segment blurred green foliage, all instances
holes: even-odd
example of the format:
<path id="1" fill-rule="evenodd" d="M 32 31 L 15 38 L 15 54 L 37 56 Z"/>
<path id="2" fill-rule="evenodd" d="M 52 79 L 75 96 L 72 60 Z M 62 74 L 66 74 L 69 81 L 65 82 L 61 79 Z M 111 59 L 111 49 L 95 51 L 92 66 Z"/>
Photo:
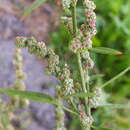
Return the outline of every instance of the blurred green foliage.
<path id="1" fill-rule="evenodd" d="M 97 18 L 97 28 L 98 32 L 96 36 L 92 38 L 93 42 L 93 46 L 100 46 L 112 48 L 123 52 L 123 55 L 119 56 L 103 55 L 96 54 L 92 54 L 92 56 L 96 64 L 95 65 L 94 73 L 99 73 L 99 72 L 105 75 L 102 79 L 102 76 L 96 83 L 95 81 L 95 85 L 100 84 L 104 82 L 113 77 L 127 67 L 130 66 L 130 1 L 128 0 L 114 0 L 116 1 L 110 0 L 94 0 L 97 6 L 96 10 Z M 130 128 L 130 110 L 126 109 L 120 109 L 104 108 L 100 108 L 96 110 L 93 110 L 93 114 L 95 121 L 95 126 L 100 126 L 104 128 L 110 128 L 113 130 L 129 130 Z M 69 63 L 70 63 L 72 70 L 73 70 L 77 69 L 75 63 L 75 56 L 74 56 L 69 52 L 68 51 L 68 47 L 69 41 L 71 38 L 67 31 L 63 26 L 64 25 L 60 25 L 57 30 L 57 32 L 55 32 L 51 33 L 51 37 L 49 42 L 51 43 L 50 46 L 55 49 L 56 53 L 60 55 L 64 60 L 66 59 L 70 59 Z M 107 87 L 106 86 L 105 91 L 110 94 L 109 95 L 108 101 L 112 103 L 123 104 L 128 104 L 130 99 L 130 72 L 127 73 L 127 74 L 118 80 Z M 79 1 L 77 9 L 77 16 L 78 24 L 82 23 L 84 19 L 84 17 L 82 12 L 83 10 L 80 5 L 81 5 L 80 1 Z M 74 130 L 78 129 L 79 123 L 76 119 L 74 119 L 68 124 L 70 124 L 69 128 L 71 129 L 69 130 Z M 76 72 L 76 70 L 74 75 L 75 79 L 77 79 Z M 101 130 L 101 128 L 97 128 L 97 130 Z"/>

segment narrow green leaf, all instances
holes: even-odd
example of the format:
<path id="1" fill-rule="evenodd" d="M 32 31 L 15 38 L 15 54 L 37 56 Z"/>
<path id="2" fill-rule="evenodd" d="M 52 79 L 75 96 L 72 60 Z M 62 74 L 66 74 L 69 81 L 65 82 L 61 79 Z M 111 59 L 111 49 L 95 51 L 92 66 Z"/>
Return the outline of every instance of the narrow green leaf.
<path id="1" fill-rule="evenodd" d="M 130 66 L 123 71 L 108 81 L 99 87 L 102 88 L 108 85 L 116 80 L 122 76 L 127 72 L 130 70 Z"/>
<path id="2" fill-rule="evenodd" d="M 39 6 L 44 2 L 47 0 L 35 0 L 24 12 L 21 18 L 22 21 L 32 10 L 33 10 Z"/>
<path id="3" fill-rule="evenodd" d="M 91 125 L 91 129 L 92 128 L 95 130 L 113 130 L 110 128 L 106 128 L 98 127 Z"/>
<path id="4" fill-rule="evenodd" d="M 43 93 L 35 92 L 31 91 L 27 91 L 13 90 L 0 88 L 0 92 L 3 93 L 7 94 L 11 96 L 17 95 L 22 98 L 26 98 L 32 100 L 40 102 L 43 102 L 56 105 L 60 106 L 62 108 L 67 111 L 76 115 L 79 115 L 77 113 L 65 107 L 57 102 L 58 101 L 54 99 L 54 98 L 47 94 Z"/>
<path id="5" fill-rule="evenodd" d="M 95 80 L 104 76 L 103 74 L 95 74 L 97 75 L 93 75 L 90 77 L 90 81 L 91 81 Z"/>
<path id="6" fill-rule="evenodd" d="M 90 97 L 94 96 L 94 93 L 90 93 L 80 92 L 81 93 L 76 93 L 64 96 L 66 97 L 64 98 L 75 97 L 79 97 L 83 98 L 89 96 Z"/>
<path id="7" fill-rule="evenodd" d="M 37 101 L 49 103 L 54 104 L 58 103 L 52 98 L 52 97 L 47 94 L 43 93 L 36 92 L 30 91 L 24 91 L 16 90 L 4 89 L 0 88 L 0 92 L 7 94 L 11 96 L 16 95 L 20 96 L 22 98 L 26 98 Z"/>
<path id="8" fill-rule="evenodd" d="M 122 109 L 126 109 L 130 108 L 130 105 L 118 104 L 104 104 L 97 107 L 104 107 L 113 108 Z"/>
<path id="9" fill-rule="evenodd" d="M 121 55 L 123 53 L 114 49 L 103 47 L 96 47 L 94 48 L 90 48 L 89 50 L 96 53 L 104 54 L 117 55 Z"/>
<path id="10" fill-rule="evenodd" d="M 95 128 L 95 130 L 113 130 L 109 128 L 107 128 L 106 128 L 99 127 Z"/>

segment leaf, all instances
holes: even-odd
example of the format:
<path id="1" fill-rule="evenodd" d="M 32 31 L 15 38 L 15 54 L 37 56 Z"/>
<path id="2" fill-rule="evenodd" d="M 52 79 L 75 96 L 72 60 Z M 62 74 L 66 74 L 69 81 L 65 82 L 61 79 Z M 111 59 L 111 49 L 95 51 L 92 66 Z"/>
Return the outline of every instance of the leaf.
<path id="1" fill-rule="evenodd" d="M 128 108 L 126 109 L 130 108 L 130 106 L 129 105 L 121 104 L 104 104 L 97 107 L 105 107 L 112 108 L 123 109 Z"/>
<path id="2" fill-rule="evenodd" d="M 41 102 L 43 102 L 56 105 L 60 106 L 62 108 L 67 111 L 76 115 L 77 115 L 77 113 L 65 107 L 61 104 L 58 103 L 56 99 L 55 99 L 49 95 L 44 93 L 35 92 L 31 91 L 27 91 L 13 90 L 0 88 L 0 92 L 7 94 L 11 96 L 17 95 L 21 97 L 21 98 L 25 98 L 36 101 Z"/>
<path id="3" fill-rule="evenodd" d="M 91 81 L 95 80 L 104 76 L 103 74 L 94 74 L 96 75 L 92 75 L 90 78 L 90 82 Z"/>
<path id="4" fill-rule="evenodd" d="M 89 96 L 91 97 L 94 96 L 94 93 L 89 93 L 79 92 L 81 93 L 76 93 L 65 96 L 65 98 L 74 97 L 79 97 L 83 98 Z"/>
<path id="5" fill-rule="evenodd" d="M 24 91 L 16 90 L 4 89 L 0 88 L 0 92 L 5 93 L 11 96 L 16 95 L 20 96 L 22 98 L 26 98 L 37 101 L 49 103 L 52 102 L 54 102 L 53 104 L 55 104 L 55 103 L 53 98 L 50 96 L 46 94 L 37 92 L 29 91 Z"/>
<path id="6" fill-rule="evenodd" d="M 123 53 L 114 49 L 103 47 L 96 47 L 94 48 L 90 48 L 89 50 L 96 53 L 104 54 L 117 55 L 121 55 Z"/>
<path id="7" fill-rule="evenodd" d="M 21 18 L 21 21 L 24 20 L 27 15 L 33 10 L 39 6 L 44 2 L 47 0 L 35 0 L 24 12 Z"/>
<path id="8" fill-rule="evenodd" d="M 109 128 L 107 128 L 106 128 L 99 127 L 95 128 L 95 130 L 113 130 Z"/>
<path id="9" fill-rule="evenodd" d="M 95 130 L 113 130 L 110 128 L 106 128 L 98 127 L 91 125 L 91 127 Z"/>
<path id="10" fill-rule="evenodd" d="M 116 80 L 122 76 L 127 72 L 130 70 L 130 66 L 124 70 L 114 77 L 99 87 L 102 88 L 108 85 Z"/>

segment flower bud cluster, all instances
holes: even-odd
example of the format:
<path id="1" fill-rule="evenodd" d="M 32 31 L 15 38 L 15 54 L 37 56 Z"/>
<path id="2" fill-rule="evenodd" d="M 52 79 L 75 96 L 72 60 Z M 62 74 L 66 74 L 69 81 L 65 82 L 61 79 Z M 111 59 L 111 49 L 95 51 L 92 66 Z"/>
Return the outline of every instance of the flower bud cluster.
<path id="1" fill-rule="evenodd" d="M 84 13 L 86 17 L 84 24 L 81 26 L 81 29 L 84 35 L 90 40 L 92 36 L 94 36 L 95 35 L 97 31 L 96 30 L 96 15 L 94 11 L 93 11 L 96 7 L 96 6 L 93 1 L 89 0 L 84 0 L 83 7 L 84 5 L 84 9 L 85 7 Z"/>
<path id="2" fill-rule="evenodd" d="M 94 63 L 92 59 L 90 58 L 89 53 L 87 50 L 82 50 L 81 52 L 82 62 L 84 70 L 88 69 L 92 69 L 94 67 Z"/>
<path id="3" fill-rule="evenodd" d="M 57 75 L 56 74 L 59 70 L 58 66 L 59 62 L 59 58 L 54 52 L 52 49 L 48 49 L 45 44 L 44 42 L 37 42 L 33 37 L 31 38 L 17 37 L 15 43 L 15 44 L 17 47 L 21 47 L 23 48 L 28 47 L 28 52 L 32 54 L 34 54 L 38 56 L 45 57 L 48 59 L 48 71 L 49 71 L 48 73 L 53 75 Z M 19 44 L 22 44 L 22 46 L 19 46 Z M 22 39 L 27 39 L 25 40 L 20 40 Z M 21 43 L 19 42 L 24 41 Z"/>
<path id="4" fill-rule="evenodd" d="M 65 65 L 61 67 L 59 64 L 59 56 L 55 54 L 55 53 L 51 48 L 47 48 L 44 42 L 40 42 L 36 43 L 38 42 L 33 38 L 27 38 L 21 37 L 17 37 L 15 43 L 15 44 L 17 47 L 21 47 L 23 48 L 28 47 L 28 50 L 29 52 L 42 57 L 47 59 L 48 61 L 48 65 L 47 67 L 49 74 L 56 76 L 61 82 L 63 85 L 62 90 L 63 88 L 62 94 L 63 92 L 63 95 L 71 94 L 73 91 L 73 80 L 74 79 L 70 78 L 70 72 L 69 68 L 66 63 Z M 21 45 L 23 46 L 19 46 L 19 44 Z M 23 41 L 23 43 L 20 42 Z M 23 39 L 25 40 L 20 40 Z"/>
<path id="5" fill-rule="evenodd" d="M 65 117 L 63 109 L 61 107 L 57 106 L 55 106 L 55 130 L 66 130 L 66 129 L 64 125 L 64 115 Z M 57 101 L 61 104 L 62 103 L 61 98 L 59 92 L 60 94 L 61 87 L 57 85 L 55 89 L 55 96 Z"/>
<path id="6" fill-rule="evenodd" d="M 64 11 L 68 11 L 70 7 L 71 3 L 71 0 L 61 0 L 62 2 L 62 6 L 64 10 Z"/>
<path id="7" fill-rule="evenodd" d="M 66 27 L 70 34 L 72 34 L 73 28 L 72 21 L 72 17 L 67 16 L 63 16 L 62 18 L 61 16 L 61 23 Z"/>
<path id="8" fill-rule="evenodd" d="M 90 124 L 91 126 L 93 122 L 93 120 L 92 116 L 88 116 L 85 112 L 85 108 L 83 104 L 79 104 L 78 107 L 79 113 L 79 117 L 81 124 L 83 130 L 86 130 L 90 128 Z"/>
<path id="9" fill-rule="evenodd" d="M 55 54 L 53 50 L 49 48 L 48 50 L 47 48 L 48 60 L 48 67 L 47 65 L 48 70 L 48 74 L 55 75 L 56 77 L 56 74 L 60 71 L 59 64 L 59 56 Z"/>
<path id="10" fill-rule="evenodd" d="M 80 112 L 79 118 L 81 123 L 82 128 L 85 130 L 89 129 L 93 122 L 93 120 L 92 116 L 87 116 L 85 112 Z"/>
<path id="11" fill-rule="evenodd" d="M 23 48 L 28 47 L 28 50 L 29 52 L 47 59 L 48 63 L 47 70 L 48 68 L 49 74 L 56 76 L 59 80 L 62 85 L 62 87 L 60 87 L 60 90 L 57 86 L 56 88 L 58 93 L 56 93 L 56 96 L 60 96 L 61 97 L 70 94 L 74 93 L 74 88 L 73 90 L 74 85 L 73 80 L 71 77 L 71 74 L 68 65 L 66 64 L 63 66 L 62 67 L 59 63 L 59 56 L 55 54 L 55 53 L 51 48 L 47 48 L 44 42 L 38 42 L 33 38 L 29 38 L 17 37 L 15 43 L 15 44 L 17 47 L 21 47 Z M 56 120 L 61 120 L 62 122 L 63 118 L 63 113 L 59 107 L 56 107 L 55 111 L 56 115 Z M 64 123 L 59 122 L 59 123 L 56 121 L 57 126 L 58 125 L 56 130 L 64 130 Z M 71 100 L 69 99 L 67 100 L 71 108 Z M 23 43 L 19 42 L 19 40 L 24 42 Z M 22 46 L 19 46 L 19 43 L 22 44 Z M 21 40 L 21 38 L 23 39 L 27 39 L 25 40 Z"/>
<path id="12" fill-rule="evenodd" d="M 12 106 L 8 106 L 8 104 L 4 101 L 1 99 L 0 100 L 0 130 L 14 130 L 14 128 L 10 122 L 13 114 L 10 107 Z"/>
<path id="13" fill-rule="evenodd" d="M 22 57 L 20 55 L 20 51 L 21 51 L 18 47 L 16 50 L 15 48 L 13 59 L 14 57 L 13 62 L 13 64 L 15 68 L 15 69 L 14 73 L 15 71 L 15 77 L 16 75 L 15 80 L 15 87 L 13 86 L 9 86 L 9 89 L 15 89 L 24 91 L 26 87 L 25 86 L 24 82 L 22 81 L 25 79 L 26 75 L 22 70 Z M 15 106 L 21 105 L 25 106 L 29 104 L 29 101 L 26 99 L 19 99 L 19 97 L 17 96 L 15 96 L 11 98 L 11 102 L 15 105 L 17 105 Z"/>
<path id="14" fill-rule="evenodd" d="M 78 50 L 81 50 L 82 48 L 81 39 L 82 35 L 81 31 L 79 31 L 76 36 L 77 37 L 75 37 L 70 41 L 69 48 L 72 52 L 76 54 Z"/>
<path id="15" fill-rule="evenodd" d="M 73 89 L 74 91 L 73 87 L 74 87 L 73 79 L 71 78 L 70 77 L 70 71 L 68 66 L 67 65 L 66 63 L 64 67 L 63 66 L 60 72 L 58 77 L 60 81 L 61 81 L 63 85 L 62 90 L 64 96 L 70 94 L 74 93 Z"/>
<path id="16" fill-rule="evenodd" d="M 102 96 L 103 93 L 101 88 L 97 88 L 94 90 L 94 94 L 96 94 L 91 98 L 89 98 L 89 102 L 91 106 L 91 108 L 95 108 L 101 104 L 103 95 Z"/>
<path id="17" fill-rule="evenodd" d="M 93 10 L 96 8 L 96 7 L 93 1 L 89 0 L 84 0 L 83 4 L 84 8 L 85 8 L 84 13 L 86 17 L 84 24 L 83 23 L 77 33 L 76 37 L 72 39 L 70 46 L 70 50 L 74 53 L 76 53 L 76 51 L 80 49 L 81 51 L 84 48 L 92 48 L 92 44 L 91 37 L 95 35 L 97 31 L 96 30 L 96 15 Z"/>

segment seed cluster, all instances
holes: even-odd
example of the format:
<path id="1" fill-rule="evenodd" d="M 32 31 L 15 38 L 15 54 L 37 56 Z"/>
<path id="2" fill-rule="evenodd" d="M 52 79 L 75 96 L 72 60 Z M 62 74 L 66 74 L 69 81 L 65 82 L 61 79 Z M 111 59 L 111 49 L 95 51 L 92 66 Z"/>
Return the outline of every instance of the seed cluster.
<path id="1" fill-rule="evenodd" d="M 21 47 L 23 48 L 28 47 L 28 49 L 29 53 L 34 54 L 38 56 L 40 56 L 47 59 L 48 63 L 47 69 L 49 74 L 52 75 L 56 76 L 62 84 L 63 87 L 61 88 L 62 90 L 62 94 L 63 96 L 69 94 L 71 94 L 73 90 L 74 85 L 73 84 L 73 80 L 70 76 L 70 71 L 68 65 L 66 64 L 63 66 L 62 67 L 59 63 L 59 56 L 55 54 L 55 53 L 51 48 L 47 48 L 44 42 L 37 42 L 33 37 L 31 38 L 21 37 L 17 37 L 15 43 L 15 44 L 17 47 Z"/>
<path id="2" fill-rule="evenodd" d="M 86 16 L 84 24 L 83 23 L 77 33 L 76 37 L 73 38 L 70 44 L 70 50 L 74 53 L 76 53 L 79 49 L 82 50 L 84 48 L 91 48 L 92 46 L 92 44 L 91 37 L 95 35 L 97 31 L 96 28 L 96 15 L 94 11 L 93 11 L 96 7 L 93 1 L 88 0 L 84 0 L 83 4 L 84 8 L 85 8 L 83 14 L 84 12 L 85 18 Z"/>
<path id="3" fill-rule="evenodd" d="M 71 3 L 71 0 L 61 0 L 62 6 L 64 10 L 64 11 L 68 11 L 70 7 Z"/>
<path id="4" fill-rule="evenodd" d="M 71 74 L 69 68 L 67 64 L 61 66 L 59 62 L 59 56 L 55 54 L 55 53 L 51 48 L 47 48 L 44 42 L 37 42 L 33 37 L 31 38 L 21 37 L 17 37 L 15 43 L 16 46 L 20 48 L 24 48 L 28 47 L 28 52 L 35 55 L 40 56 L 46 59 L 47 59 L 48 63 L 47 67 L 48 73 L 48 74 L 56 76 L 60 82 L 61 86 L 57 93 L 55 94 L 61 97 L 65 96 L 66 95 L 74 93 L 74 85 L 72 77 L 71 79 Z M 62 130 L 66 129 L 64 127 L 63 120 L 63 112 L 61 108 L 57 107 L 56 107 L 55 111 L 56 115 L 56 120 L 60 120 L 63 122 L 60 124 L 56 124 L 59 122 L 57 121 L 55 122 L 57 127 L 61 127 L 57 130 Z M 71 108 L 72 106 L 70 98 L 67 101 L 69 104 Z M 58 119 L 61 118 L 62 116 L 62 119 Z M 56 89 L 58 89 L 57 87 Z"/>
<path id="5" fill-rule="evenodd" d="M 83 129 L 86 130 L 89 128 L 90 128 L 91 124 L 92 126 L 93 120 L 92 116 L 87 116 L 85 112 L 80 112 L 79 118 Z"/>
<path id="6" fill-rule="evenodd" d="M 0 100 L 0 130 L 14 130 L 14 128 L 11 124 L 10 122 L 13 116 L 12 109 L 11 107 L 13 106 L 11 106 L 1 99 Z"/>
<path id="7" fill-rule="evenodd" d="M 84 24 L 83 23 L 77 33 L 76 37 L 75 37 L 71 40 L 70 45 L 69 47 L 72 52 L 76 54 L 79 51 L 81 53 L 82 63 L 84 70 L 88 69 L 92 69 L 94 67 L 94 63 L 90 57 L 89 55 L 88 48 L 92 48 L 92 44 L 91 37 L 95 35 L 97 31 L 96 30 L 96 15 L 93 10 L 96 8 L 96 7 L 93 1 L 88 0 L 84 0 L 83 5 L 85 9 L 84 10 L 84 14 L 86 17 Z"/>
<path id="8" fill-rule="evenodd" d="M 94 62 L 93 61 L 90 57 L 89 52 L 85 50 L 82 50 L 81 55 L 82 59 L 82 63 L 84 70 L 92 69 L 94 66 Z"/>
<path id="9" fill-rule="evenodd" d="M 10 123 L 13 118 L 15 115 L 13 113 L 16 108 L 17 107 L 21 106 L 25 106 L 29 105 L 29 101 L 26 99 L 22 99 L 18 96 L 17 95 L 15 96 L 11 96 L 10 99 L 9 103 L 7 103 L 4 101 L 0 99 L 0 113 L 2 113 L 2 115 L 0 117 L 0 129 L 3 130 L 14 130 L 14 128 L 12 124 Z M 20 55 L 21 50 L 18 48 L 16 49 L 15 49 L 13 57 L 13 62 L 14 68 L 15 78 L 14 85 L 11 85 L 7 88 L 14 90 L 20 90 L 24 91 L 25 89 L 25 85 L 23 81 L 25 79 L 26 75 L 22 70 L 22 57 Z M 21 41 L 19 42 L 21 43 Z M 23 44 L 19 44 L 21 45 Z"/>
<path id="10" fill-rule="evenodd" d="M 83 104 L 79 104 L 78 106 L 79 112 L 79 118 L 81 125 L 82 129 L 84 130 L 88 130 L 92 124 L 94 120 L 93 119 L 91 115 L 88 116 L 85 112 L 85 108 Z"/>
<path id="11" fill-rule="evenodd" d="M 74 93 L 73 92 L 73 86 L 74 88 L 73 80 L 74 79 L 70 78 L 70 71 L 68 66 L 67 65 L 66 63 L 63 68 L 62 69 L 62 70 L 59 74 L 59 78 L 62 82 L 63 85 L 62 90 L 64 96 L 70 94 Z"/>
<path id="12" fill-rule="evenodd" d="M 61 107 L 57 106 L 55 106 L 55 130 L 66 130 L 65 126 L 64 125 L 64 115 L 65 117 L 63 109 Z M 56 100 L 60 103 L 58 104 L 62 104 L 61 98 L 59 94 L 61 90 L 61 87 L 57 85 L 55 88 L 55 96 Z"/>
<path id="13" fill-rule="evenodd" d="M 66 27 L 70 34 L 72 34 L 73 28 L 72 21 L 72 17 L 70 16 L 62 16 L 61 19 L 61 23 Z"/>
<path id="14" fill-rule="evenodd" d="M 96 94 L 91 98 L 89 100 L 90 106 L 91 104 L 91 108 L 95 108 L 101 104 L 102 99 L 103 95 L 102 96 L 103 93 L 101 88 L 97 88 L 94 90 L 94 94 Z"/>
<path id="15" fill-rule="evenodd" d="M 11 85 L 10 84 L 9 89 L 13 89 L 20 90 L 24 91 L 26 87 L 23 81 L 25 79 L 26 75 L 22 70 L 22 57 L 20 55 L 21 50 L 18 48 L 16 50 L 15 48 L 13 59 L 14 57 L 13 62 L 13 63 L 15 70 L 14 69 L 15 77 L 15 85 Z M 16 106 L 25 106 L 29 105 L 29 101 L 26 99 L 22 99 L 17 96 L 14 96 L 10 98 L 11 100 L 10 104 L 11 103 Z"/>

